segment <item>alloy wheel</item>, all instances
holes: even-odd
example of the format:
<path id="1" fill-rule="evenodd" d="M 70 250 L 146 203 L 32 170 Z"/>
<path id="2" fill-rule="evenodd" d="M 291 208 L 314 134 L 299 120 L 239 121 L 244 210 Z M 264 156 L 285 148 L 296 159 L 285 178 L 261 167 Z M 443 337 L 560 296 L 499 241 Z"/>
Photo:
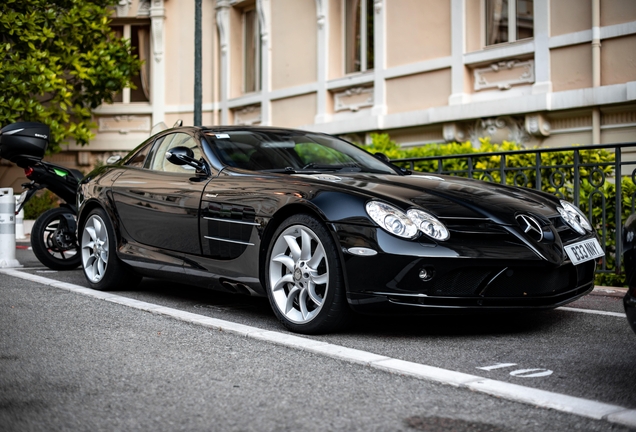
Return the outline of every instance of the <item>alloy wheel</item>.
<path id="1" fill-rule="evenodd" d="M 109 256 L 109 244 L 108 233 L 104 222 L 98 215 L 94 214 L 87 221 L 84 227 L 82 235 L 81 244 L 82 262 L 86 276 L 91 282 L 96 283 L 100 281 L 104 275 L 108 264 Z"/>
<path id="2" fill-rule="evenodd" d="M 277 238 L 274 244 L 270 255 L 269 270 L 269 280 L 274 304 L 288 321 L 298 324 L 308 323 L 317 316 L 323 306 L 329 287 L 329 270 L 324 246 L 314 231 L 304 225 L 293 225 L 284 230 Z"/>

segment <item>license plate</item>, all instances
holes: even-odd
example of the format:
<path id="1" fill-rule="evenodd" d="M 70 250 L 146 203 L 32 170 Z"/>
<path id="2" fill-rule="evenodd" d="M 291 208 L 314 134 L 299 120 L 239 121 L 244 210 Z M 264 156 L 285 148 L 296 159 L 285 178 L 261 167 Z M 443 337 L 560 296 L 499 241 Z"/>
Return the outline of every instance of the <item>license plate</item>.
<path id="1" fill-rule="evenodd" d="M 565 246 L 564 248 L 568 256 L 574 265 L 576 265 L 591 260 L 602 257 L 605 255 L 597 239 L 593 239 L 585 240 L 577 243 Z"/>

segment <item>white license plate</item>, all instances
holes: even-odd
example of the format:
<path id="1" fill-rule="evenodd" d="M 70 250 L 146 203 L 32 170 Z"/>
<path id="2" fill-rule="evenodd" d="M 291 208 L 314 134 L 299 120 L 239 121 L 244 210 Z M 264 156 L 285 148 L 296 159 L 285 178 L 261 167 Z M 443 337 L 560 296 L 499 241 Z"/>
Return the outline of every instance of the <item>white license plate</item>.
<path id="1" fill-rule="evenodd" d="M 602 257 L 605 255 L 597 239 L 593 239 L 585 240 L 577 243 L 565 246 L 564 248 L 568 256 L 574 265 L 576 265 L 591 260 Z"/>

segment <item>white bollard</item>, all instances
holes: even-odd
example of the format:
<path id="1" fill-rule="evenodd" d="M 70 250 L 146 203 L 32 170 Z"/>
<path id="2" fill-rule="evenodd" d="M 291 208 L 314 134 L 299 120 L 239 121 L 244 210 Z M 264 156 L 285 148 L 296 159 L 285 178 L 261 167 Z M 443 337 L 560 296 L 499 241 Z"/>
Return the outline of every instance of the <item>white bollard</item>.
<path id="1" fill-rule="evenodd" d="M 16 250 L 15 227 L 15 201 L 12 188 L 0 188 L 0 268 L 17 267 L 22 267 L 15 257 Z"/>
<path id="2" fill-rule="evenodd" d="M 24 228 L 24 210 L 22 207 L 18 213 L 17 213 L 15 221 L 15 230 L 16 240 L 25 240 L 26 238 Z M 15 196 L 16 204 L 17 207 L 17 202 L 19 198 L 19 196 Z"/>

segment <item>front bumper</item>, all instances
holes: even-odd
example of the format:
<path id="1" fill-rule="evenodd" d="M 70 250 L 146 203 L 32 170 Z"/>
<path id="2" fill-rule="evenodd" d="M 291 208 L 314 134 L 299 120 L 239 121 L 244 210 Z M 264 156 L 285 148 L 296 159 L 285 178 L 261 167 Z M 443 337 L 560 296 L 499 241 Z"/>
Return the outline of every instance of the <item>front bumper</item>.
<path id="1" fill-rule="evenodd" d="M 594 285 L 595 261 L 588 261 L 575 266 L 565 257 L 559 265 L 542 260 L 521 244 L 498 242 L 484 243 L 482 248 L 477 241 L 468 247 L 466 241 L 454 246 L 450 244 L 436 245 L 397 239 L 378 229 L 369 228 L 343 229 L 337 230 L 344 257 L 348 302 L 354 310 L 366 313 L 414 313 L 446 310 L 543 309 L 553 308 L 569 303 L 590 292 Z M 363 247 L 376 251 L 375 255 L 358 256 L 346 251 L 356 247 Z"/>

